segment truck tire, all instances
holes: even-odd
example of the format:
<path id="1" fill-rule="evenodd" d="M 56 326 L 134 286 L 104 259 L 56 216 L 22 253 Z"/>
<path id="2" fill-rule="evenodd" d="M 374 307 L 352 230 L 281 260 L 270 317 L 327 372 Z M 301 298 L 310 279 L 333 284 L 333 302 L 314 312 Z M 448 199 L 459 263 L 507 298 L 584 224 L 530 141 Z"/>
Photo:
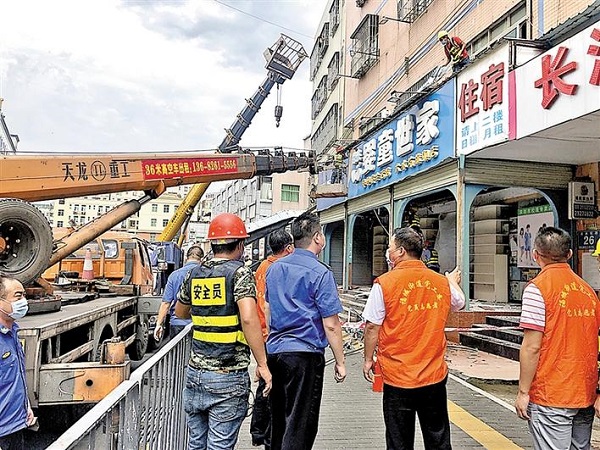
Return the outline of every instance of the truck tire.
<path id="1" fill-rule="evenodd" d="M 141 360 L 144 356 L 147 351 L 148 347 L 149 335 L 149 329 L 147 321 L 143 321 L 137 326 L 136 333 L 136 337 L 133 343 L 128 347 L 127 352 L 131 359 L 137 361 Z"/>
<path id="2" fill-rule="evenodd" d="M 0 199 L 0 271 L 6 275 L 13 276 L 25 285 L 38 278 L 47 267 L 53 248 L 53 240 L 50 226 L 45 216 L 34 206 L 20 199 Z"/>

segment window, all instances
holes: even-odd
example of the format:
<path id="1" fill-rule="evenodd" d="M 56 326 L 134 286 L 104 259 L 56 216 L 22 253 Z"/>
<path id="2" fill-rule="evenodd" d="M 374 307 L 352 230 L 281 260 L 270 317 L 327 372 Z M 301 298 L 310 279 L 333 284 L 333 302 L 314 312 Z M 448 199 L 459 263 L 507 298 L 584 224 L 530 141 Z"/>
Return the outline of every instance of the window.
<path id="1" fill-rule="evenodd" d="M 155 213 L 158 212 L 158 205 L 156 204 L 152 204 L 151 207 L 151 212 Z"/>
<path id="2" fill-rule="evenodd" d="M 63 209 L 59 209 L 57 213 L 57 216 L 62 216 L 60 217 L 64 216 L 64 211 Z"/>
<path id="3" fill-rule="evenodd" d="M 260 199 L 263 200 L 272 200 L 272 178 L 270 177 L 263 177 L 262 179 L 260 191 Z"/>
<path id="4" fill-rule="evenodd" d="M 282 184 L 281 195 L 281 201 L 294 202 L 299 202 L 299 192 L 300 186 L 294 185 Z"/>
<path id="5" fill-rule="evenodd" d="M 65 203 L 65 199 L 59 199 L 58 202 L 58 204 L 64 205 Z"/>
<path id="6" fill-rule="evenodd" d="M 114 240 L 102 239 L 102 245 L 104 248 L 104 254 L 105 258 L 107 258 L 112 259 L 117 257 L 118 255 L 118 244 L 116 240 Z"/>
<path id="7" fill-rule="evenodd" d="M 151 227 L 156 227 L 157 225 L 157 220 L 156 218 L 152 218 L 151 221 Z"/>
<path id="8" fill-rule="evenodd" d="M 169 219 L 163 219 L 162 224 L 163 227 L 166 227 L 168 225 L 169 221 Z"/>
<path id="9" fill-rule="evenodd" d="M 352 41 L 351 47 L 349 52 L 351 57 L 351 76 L 355 78 L 360 78 L 379 60 L 378 35 L 378 15 L 367 14 L 350 37 Z"/>
<path id="10" fill-rule="evenodd" d="M 130 220 L 129 223 L 129 228 L 136 228 L 136 221 L 134 220 Z"/>
<path id="11" fill-rule="evenodd" d="M 170 205 L 163 205 L 163 212 L 165 213 L 169 213 L 170 209 Z"/>
<path id="12" fill-rule="evenodd" d="M 328 82 L 328 89 L 333 90 L 337 83 L 339 79 L 338 74 L 339 76 L 340 62 L 340 52 L 335 52 L 329 64 L 328 69 L 328 74 L 327 78 Z"/>
<path id="13" fill-rule="evenodd" d="M 333 0 L 332 5 L 329 11 L 330 23 L 330 36 L 333 37 L 339 25 L 340 20 L 339 7 L 339 0 Z"/>
<path id="14" fill-rule="evenodd" d="M 62 227 L 64 226 L 64 222 L 62 221 L 57 221 L 56 224 L 57 227 Z"/>
<path id="15" fill-rule="evenodd" d="M 527 22 L 528 20 L 526 3 L 522 1 L 516 8 L 492 24 L 483 32 L 477 36 L 469 43 L 468 47 L 469 53 L 473 56 L 489 47 L 504 37 L 527 38 Z"/>

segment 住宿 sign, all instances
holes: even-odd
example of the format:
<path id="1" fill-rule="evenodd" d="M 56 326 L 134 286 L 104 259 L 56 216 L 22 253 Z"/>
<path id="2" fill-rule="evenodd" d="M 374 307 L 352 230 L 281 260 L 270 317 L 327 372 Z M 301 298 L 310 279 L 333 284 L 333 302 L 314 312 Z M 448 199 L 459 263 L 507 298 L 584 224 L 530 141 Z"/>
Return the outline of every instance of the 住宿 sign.
<path id="1" fill-rule="evenodd" d="M 479 149 L 508 140 L 508 102 L 508 46 L 505 46 L 467 67 L 457 76 L 456 124 L 456 144 L 457 154 L 468 154 Z"/>
<path id="2" fill-rule="evenodd" d="M 454 154 L 454 84 L 452 79 L 434 93 L 426 97 L 378 131 L 371 135 L 352 150 L 350 157 L 350 165 L 348 189 L 348 198 L 356 197 L 388 185 L 431 168 Z"/>
<path id="3" fill-rule="evenodd" d="M 575 118 L 600 110 L 600 21 L 537 57 L 514 71 L 515 99 L 518 116 L 515 129 L 511 131 L 511 137 L 521 138 Z"/>

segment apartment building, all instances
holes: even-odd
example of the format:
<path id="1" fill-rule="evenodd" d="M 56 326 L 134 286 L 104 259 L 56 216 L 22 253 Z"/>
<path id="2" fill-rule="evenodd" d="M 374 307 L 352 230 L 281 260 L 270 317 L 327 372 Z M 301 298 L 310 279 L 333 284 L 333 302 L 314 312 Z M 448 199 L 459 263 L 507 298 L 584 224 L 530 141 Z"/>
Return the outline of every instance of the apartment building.
<path id="1" fill-rule="evenodd" d="M 220 191 L 214 195 L 212 206 L 214 214 L 229 212 L 237 215 L 247 223 L 252 223 L 264 218 L 268 218 L 278 211 L 289 210 L 304 210 L 309 207 L 310 177 L 309 172 L 288 172 L 284 174 L 274 174 L 270 176 L 262 176 L 247 180 L 234 180 Z"/>
<path id="2" fill-rule="evenodd" d="M 311 57 L 311 74 L 313 78 L 313 121 L 311 143 L 319 153 L 344 153 L 346 173 L 344 195 L 316 200 L 329 242 L 323 258 L 332 266 L 337 281 L 345 287 L 368 284 L 385 269 L 384 254 L 390 229 L 418 222 L 429 242 L 438 250 L 443 271 L 458 265 L 463 270 L 463 287 L 471 298 L 502 302 L 519 300 L 521 287 L 538 272 L 534 264 L 519 261 L 519 229 L 550 224 L 591 234 L 598 221 L 582 221 L 568 213 L 572 184 L 582 177 L 594 194 L 591 207 L 598 206 L 598 128 L 592 126 L 600 106 L 594 49 L 599 36 L 600 0 L 361 0 L 341 2 L 329 0 L 324 8 Z M 459 72 L 453 74 L 437 36 L 441 29 L 465 42 L 471 63 Z M 587 271 L 589 249 L 583 245 L 576 250 L 576 266 L 580 273 Z M 567 87 L 553 82 L 567 73 Z M 338 72 L 328 70 L 331 62 L 340 60 Z M 320 184 L 329 178 L 327 170 L 318 175 Z M 336 121 L 327 118 L 334 104 Z M 576 120 L 570 127 L 562 122 Z"/>

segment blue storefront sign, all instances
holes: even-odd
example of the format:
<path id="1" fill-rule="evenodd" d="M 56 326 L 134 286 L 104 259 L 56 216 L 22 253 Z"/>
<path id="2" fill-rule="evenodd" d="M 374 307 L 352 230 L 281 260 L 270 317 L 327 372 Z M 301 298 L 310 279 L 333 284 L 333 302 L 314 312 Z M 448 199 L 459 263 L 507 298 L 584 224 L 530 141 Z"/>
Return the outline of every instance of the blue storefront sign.
<path id="1" fill-rule="evenodd" d="M 404 113 L 370 136 L 354 149 L 350 156 L 350 163 L 348 190 L 348 198 L 358 197 L 434 167 L 454 155 L 454 80 L 450 80 L 436 92 L 424 98 Z"/>

